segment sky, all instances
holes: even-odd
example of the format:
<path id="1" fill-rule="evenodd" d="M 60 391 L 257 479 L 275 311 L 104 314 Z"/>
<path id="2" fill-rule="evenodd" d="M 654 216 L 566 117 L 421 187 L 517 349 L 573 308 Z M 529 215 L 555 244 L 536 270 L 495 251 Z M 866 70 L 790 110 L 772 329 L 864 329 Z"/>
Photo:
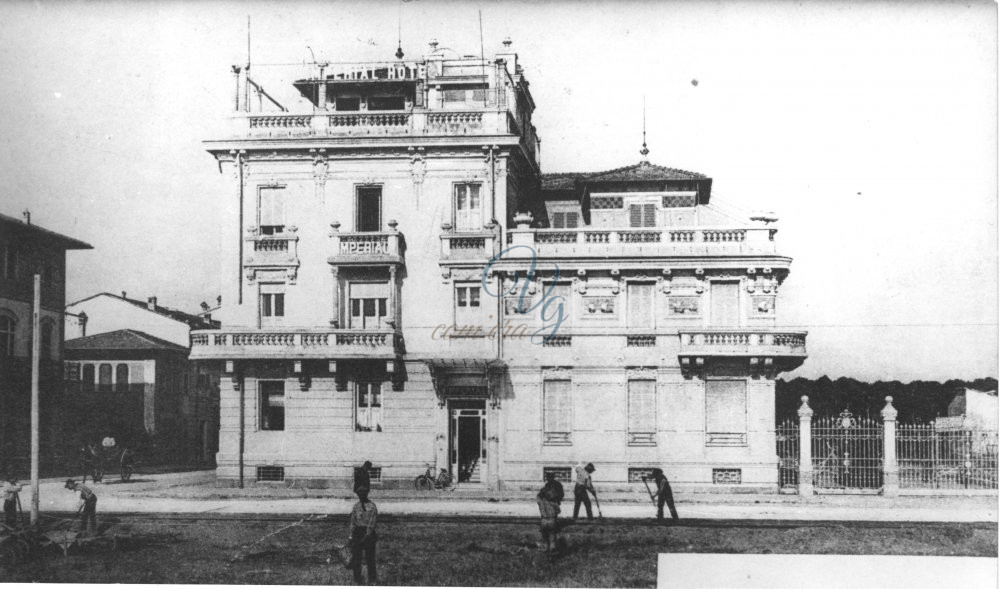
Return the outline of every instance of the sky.
<path id="1" fill-rule="evenodd" d="M 531 84 L 544 172 L 595 171 L 638 163 L 645 97 L 647 138 L 652 163 L 701 172 L 713 178 L 713 199 L 747 210 L 770 210 L 779 216 L 778 246 L 795 261 L 779 298 L 779 324 L 808 331 L 809 360 L 788 377 L 846 376 L 868 381 L 997 377 L 998 371 L 997 114 L 997 8 L 993 2 L 613 2 L 411 2 L 7 2 L 0 23 L 0 107 L 6 115 L 0 140 L 1 212 L 15 217 L 30 208 L 34 223 L 88 242 L 95 250 L 69 253 L 67 302 L 105 291 L 142 299 L 156 295 L 161 304 L 193 311 L 219 294 L 217 225 L 227 183 L 200 142 L 215 137 L 232 105 L 232 64 L 246 61 L 248 14 L 254 77 L 281 97 L 298 68 L 263 64 L 302 64 L 313 59 L 337 61 L 392 60 L 398 30 L 408 59 L 426 53 L 431 37 L 463 54 L 480 53 L 479 12 L 487 55 L 508 35 Z"/>

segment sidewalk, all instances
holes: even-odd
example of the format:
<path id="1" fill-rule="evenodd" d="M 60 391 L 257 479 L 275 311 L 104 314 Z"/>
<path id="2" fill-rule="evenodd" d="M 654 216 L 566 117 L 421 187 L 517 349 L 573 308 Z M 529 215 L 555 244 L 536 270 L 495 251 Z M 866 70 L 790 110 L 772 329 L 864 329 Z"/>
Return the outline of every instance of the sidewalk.
<path id="1" fill-rule="evenodd" d="M 869 495 L 823 495 L 805 499 L 794 495 L 750 494 L 677 494 L 675 498 L 681 518 L 716 519 L 749 519 L 947 522 L 997 522 L 997 495 L 976 497 L 934 496 L 889 498 Z M 304 489 L 270 488 L 227 489 L 215 487 L 213 470 L 137 476 L 130 483 L 121 483 L 114 477 L 103 484 L 89 485 L 98 496 L 98 511 L 176 513 L 338 514 L 348 512 L 355 500 L 347 489 Z M 371 496 L 383 513 L 537 517 L 539 513 L 531 492 L 508 493 L 501 496 L 461 491 L 425 493 L 374 489 Z M 655 512 L 647 497 L 637 493 L 615 493 L 600 496 L 603 516 L 618 518 L 650 518 Z M 40 482 L 40 511 L 76 511 L 76 495 L 63 488 L 64 479 L 48 479 Z M 26 509 L 30 504 L 30 487 L 20 497 Z M 563 512 L 567 516 L 573 505 L 564 501 Z"/>

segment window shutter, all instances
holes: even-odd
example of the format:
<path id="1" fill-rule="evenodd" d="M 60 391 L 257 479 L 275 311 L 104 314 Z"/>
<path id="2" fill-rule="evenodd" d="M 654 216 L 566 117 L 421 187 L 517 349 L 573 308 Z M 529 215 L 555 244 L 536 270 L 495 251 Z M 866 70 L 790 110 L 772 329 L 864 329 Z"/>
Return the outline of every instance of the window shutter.
<path id="1" fill-rule="evenodd" d="M 553 228 L 563 228 L 566 226 L 565 213 L 561 212 L 555 212 L 553 215 Z"/>
<path id="2" fill-rule="evenodd" d="M 706 382 L 705 388 L 706 408 L 706 433 L 746 433 L 746 382 L 739 380 L 711 380 Z"/>
<path id="3" fill-rule="evenodd" d="M 655 227 L 656 223 L 656 205 L 653 203 L 642 204 L 643 208 L 643 227 Z"/>
<path id="4" fill-rule="evenodd" d="M 656 420 L 655 409 L 655 380 L 630 380 L 628 384 L 629 404 L 629 433 L 654 433 Z"/>
<path id="5" fill-rule="evenodd" d="M 260 191 L 260 199 L 259 222 L 260 226 L 280 226 L 284 225 L 284 211 L 283 192 L 279 189 L 265 189 Z"/>
<path id="6" fill-rule="evenodd" d="M 567 212 L 565 218 L 565 228 L 577 228 L 579 225 L 579 213 L 575 212 Z"/>
<path id="7" fill-rule="evenodd" d="M 635 204 L 629 205 L 629 217 L 630 227 L 642 227 L 642 210 L 641 205 Z"/>
<path id="8" fill-rule="evenodd" d="M 544 432 L 559 433 L 567 433 L 571 431 L 570 390 L 570 381 L 557 381 L 552 380 L 544 382 Z"/>

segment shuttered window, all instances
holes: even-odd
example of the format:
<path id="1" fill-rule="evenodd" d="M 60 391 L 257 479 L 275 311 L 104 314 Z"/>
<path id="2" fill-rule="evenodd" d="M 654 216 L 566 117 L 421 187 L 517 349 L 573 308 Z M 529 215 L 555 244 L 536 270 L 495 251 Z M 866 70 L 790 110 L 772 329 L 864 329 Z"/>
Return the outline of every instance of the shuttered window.
<path id="1" fill-rule="evenodd" d="M 639 204 L 631 204 L 629 207 L 629 221 L 630 227 L 655 227 L 656 223 L 656 203 L 641 203 Z"/>
<path id="2" fill-rule="evenodd" d="M 630 434 L 654 434 L 656 429 L 655 380 L 628 380 L 628 425 Z"/>
<path id="3" fill-rule="evenodd" d="M 570 444 L 570 434 L 572 430 L 571 397 L 571 384 L 569 380 L 545 380 L 543 384 L 543 429 L 544 433 L 543 440 L 545 444 L 562 445 Z"/>
<path id="4" fill-rule="evenodd" d="M 644 328 L 649 328 L 654 327 L 653 318 L 653 284 L 649 283 L 631 283 L 627 285 L 628 305 L 628 317 L 629 327 Z"/>
<path id="5" fill-rule="evenodd" d="M 552 224 L 553 228 L 579 228 L 579 212 L 557 212 L 553 213 Z"/>
<path id="6" fill-rule="evenodd" d="M 381 382 L 358 382 L 356 386 L 357 412 L 356 431 L 382 432 L 382 405 Z"/>
<path id="7" fill-rule="evenodd" d="M 284 431 L 285 403 L 284 381 L 260 381 L 259 385 L 260 407 L 260 430 Z"/>
<path id="8" fill-rule="evenodd" d="M 707 444 L 712 445 L 745 445 L 747 428 L 746 407 L 746 380 L 710 380 L 705 383 L 706 423 Z"/>
<path id="9" fill-rule="evenodd" d="M 261 234 L 267 235 L 271 235 L 283 232 L 285 224 L 285 196 L 284 189 L 280 188 L 261 188 L 259 195 L 259 214 L 258 221 Z"/>

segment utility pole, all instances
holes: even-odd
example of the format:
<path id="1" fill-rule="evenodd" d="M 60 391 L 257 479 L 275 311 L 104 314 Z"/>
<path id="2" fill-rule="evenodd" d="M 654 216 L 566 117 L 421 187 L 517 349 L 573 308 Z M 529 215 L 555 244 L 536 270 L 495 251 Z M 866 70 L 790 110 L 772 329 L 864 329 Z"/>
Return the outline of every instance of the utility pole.
<path id="1" fill-rule="evenodd" d="M 40 274 L 34 274 L 34 286 L 32 332 L 32 358 L 31 393 L 31 463 L 30 470 L 32 494 L 32 499 L 30 515 L 30 524 L 36 527 L 39 513 L 39 378 L 41 339 L 40 334 L 41 280 Z"/>

